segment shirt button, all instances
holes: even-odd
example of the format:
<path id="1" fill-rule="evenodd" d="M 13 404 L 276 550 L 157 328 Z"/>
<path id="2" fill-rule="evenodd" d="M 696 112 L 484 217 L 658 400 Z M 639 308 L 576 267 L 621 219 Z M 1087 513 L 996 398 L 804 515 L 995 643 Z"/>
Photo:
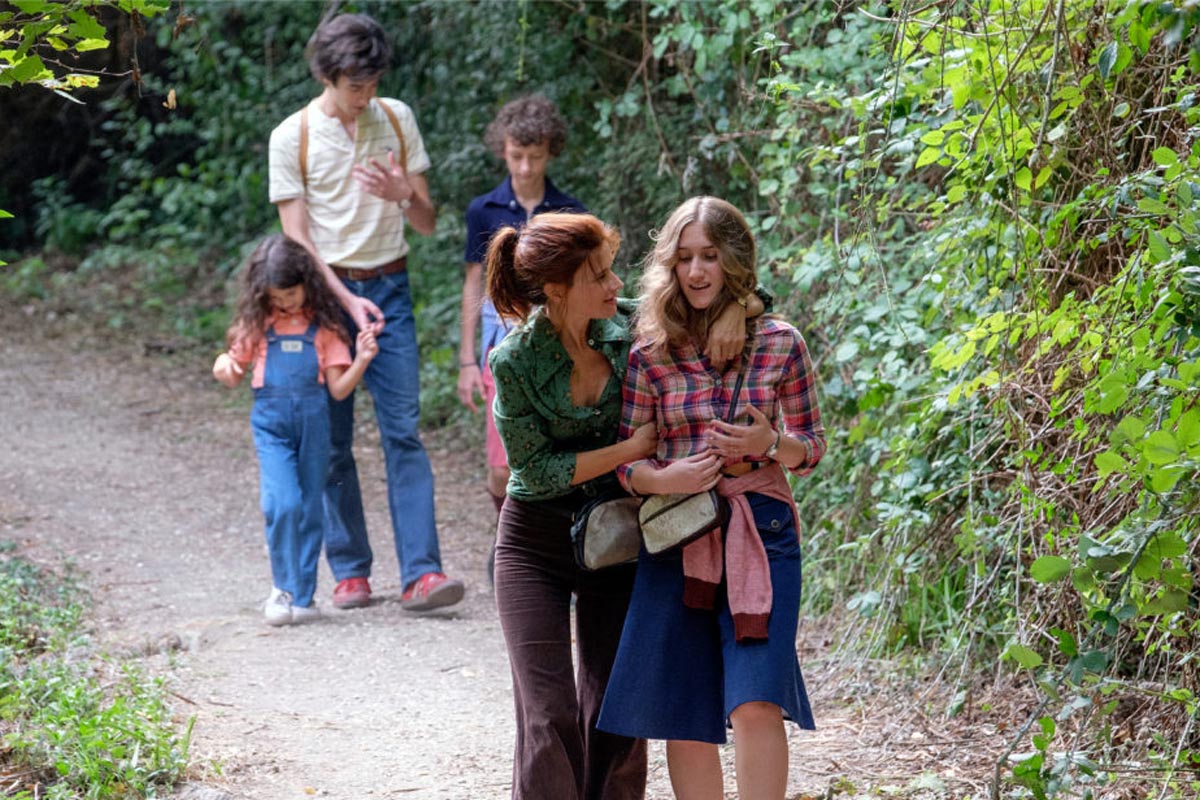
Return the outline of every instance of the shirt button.
<path id="1" fill-rule="evenodd" d="M 515 211 L 517 208 L 517 201 L 513 200 L 509 202 L 508 206 L 510 209 Z"/>
<path id="2" fill-rule="evenodd" d="M 594 347 L 595 343 L 594 339 L 592 339 L 588 338 L 587 343 L 590 347 Z"/>

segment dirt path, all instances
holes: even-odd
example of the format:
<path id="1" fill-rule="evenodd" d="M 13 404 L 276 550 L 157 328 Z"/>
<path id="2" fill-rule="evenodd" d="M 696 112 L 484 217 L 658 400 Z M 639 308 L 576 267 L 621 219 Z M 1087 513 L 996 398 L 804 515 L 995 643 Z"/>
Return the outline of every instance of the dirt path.
<path id="1" fill-rule="evenodd" d="M 333 581 L 323 563 L 318 596 L 325 618 L 312 625 L 272 630 L 262 624 L 259 607 L 270 585 L 257 500 L 257 472 L 248 425 L 247 392 L 228 393 L 208 378 L 208 354 L 146 355 L 142 346 L 85 337 L 12 309 L 0 312 L 0 386 L 4 386 L 4 420 L 0 427 L 0 535 L 45 558 L 68 557 L 86 571 L 94 599 L 96 636 L 110 648 L 169 678 L 181 720 L 194 716 L 193 779 L 177 796 L 214 800 L 372 797 L 447 800 L 508 797 L 513 729 L 509 667 L 483 568 L 494 513 L 481 493 L 481 459 L 433 433 L 427 440 L 437 479 L 438 515 L 446 570 L 468 582 L 466 601 L 449 611 L 421 616 L 401 611 L 396 563 L 387 521 L 382 467 L 370 414 L 363 414 L 357 452 L 376 562 L 373 579 L 377 602 L 368 609 L 340 613 L 327 602 Z M 817 691 L 818 733 L 790 731 L 792 762 L 789 797 L 832 796 L 836 776 L 865 753 L 870 767 L 855 789 L 879 782 L 902 786 L 926 769 L 869 723 L 875 711 L 849 708 Z M 660 745 L 652 745 L 648 799 L 671 797 Z"/>

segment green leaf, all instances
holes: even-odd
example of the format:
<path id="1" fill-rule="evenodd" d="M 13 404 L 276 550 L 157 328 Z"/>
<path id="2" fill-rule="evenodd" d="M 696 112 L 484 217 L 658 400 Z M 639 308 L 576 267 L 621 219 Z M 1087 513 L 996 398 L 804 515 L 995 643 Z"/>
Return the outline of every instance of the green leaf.
<path id="1" fill-rule="evenodd" d="M 1151 198 L 1143 198 L 1138 201 L 1138 209 L 1146 213 L 1158 215 L 1167 215 L 1170 211 L 1169 207 L 1161 201 Z"/>
<path id="2" fill-rule="evenodd" d="M 1150 231 L 1148 234 L 1148 248 L 1151 258 L 1152 263 L 1161 263 L 1167 261 L 1171 258 L 1171 248 L 1163 237 L 1156 231 Z"/>
<path id="3" fill-rule="evenodd" d="M 1098 61 L 1098 68 L 1102 78 L 1107 79 L 1109 76 L 1116 61 L 1118 53 L 1118 45 L 1116 41 L 1112 41 L 1101 52 Z"/>
<path id="4" fill-rule="evenodd" d="M 82 10 L 71 11 L 68 15 L 74 22 L 68 26 L 69 33 L 73 36 L 80 39 L 106 39 L 106 32 L 104 26 L 94 18 Z"/>
<path id="5" fill-rule="evenodd" d="M 1030 573 L 1033 578 L 1040 583 L 1051 583 L 1069 575 L 1071 568 L 1071 562 L 1066 558 L 1059 556 L 1048 555 L 1037 558 L 1030 567 Z"/>
<path id="6" fill-rule="evenodd" d="M 1177 442 L 1181 448 L 1189 448 L 1200 442 L 1200 409 L 1192 408 L 1181 416 L 1177 424 L 1176 431 Z"/>
<path id="7" fill-rule="evenodd" d="M 916 168 L 920 168 L 935 162 L 942 154 L 941 148 L 936 147 L 928 147 L 922 151 L 915 164 Z"/>
<path id="8" fill-rule="evenodd" d="M 1103 478 L 1114 473 L 1125 474 L 1128 470 L 1128 464 L 1124 458 L 1117 453 L 1111 450 L 1107 450 L 1097 455 L 1095 459 L 1095 463 L 1100 477 Z"/>
<path id="9" fill-rule="evenodd" d="M 1112 439 L 1113 444 L 1117 445 L 1127 442 L 1137 442 L 1144 436 L 1146 427 L 1145 423 L 1139 417 L 1127 416 L 1121 420 L 1114 432 Z"/>
<path id="10" fill-rule="evenodd" d="M 5 81 L 18 84 L 29 83 L 48 77 L 50 73 L 37 55 L 28 55 L 15 62 L 11 68 L 0 72 Z"/>
<path id="11" fill-rule="evenodd" d="M 83 52 L 106 49 L 109 45 L 108 39 L 84 39 L 75 44 L 74 49 L 79 52 Z"/>
<path id="12" fill-rule="evenodd" d="M 1144 605 L 1141 610 L 1143 614 L 1152 616 L 1175 613 L 1185 611 L 1188 607 L 1188 593 L 1178 588 L 1169 587 L 1163 589 L 1162 594 Z"/>
<path id="13" fill-rule="evenodd" d="M 1051 628 L 1050 633 L 1056 638 L 1059 643 L 1059 650 L 1065 655 L 1069 657 L 1074 657 L 1078 653 L 1076 639 L 1067 631 L 1057 628 Z"/>
<path id="14" fill-rule="evenodd" d="M 1166 147 L 1159 147 L 1153 151 L 1152 156 L 1155 162 L 1162 166 L 1169 166 L 1178 162 L 1178 155 L 1173 149 Z"/>
<path id="15" fill-rule="evenodd" d="M 1002 658 L 1014 660 L 1022 667 L 1026 669 L 1033 669 L 1043 664 L 1044 660 L 1037 652 L 1026 646 L 1018 644 L 1012 644 L 1005 651 Z"/>
<path id="16" fill-rule="evenodd" d="M 1016 173 L 1015 180 L 1017 186 L 1023 190 L 1028 191 L 1031 189 L 1033 177 L 1032 171 L 1027 167 L 1023 167 Z"/>
<path id="17" fill-rule="evenodd" d="M 1170 491 L 1174 489 L 1179 480 L 1183 475 L 1183 470 L 1175 465 L 1154 468 L 1150 473 L 1150 487 L 1152 491 L 1158 494 L 1162 494 Z"/>
<path id="18" fill-rule="evenodd" d="M 920 141 L 926 145 L 935 146 L 939 146 L 943 144 L 945 137 L 944 131 L 940 130 L 931 130 L 920 137 Z"/>
<path id="19" fill-rule="evenodd" d="M 1175 437 L 1171 432 L 1163 430 L 1151 432 L 1142 449 L 1144 455 L 1151 464 L 1160 465 L 1171 464 L 1178 460 L 1180 453 L 1179 445 Z"/>

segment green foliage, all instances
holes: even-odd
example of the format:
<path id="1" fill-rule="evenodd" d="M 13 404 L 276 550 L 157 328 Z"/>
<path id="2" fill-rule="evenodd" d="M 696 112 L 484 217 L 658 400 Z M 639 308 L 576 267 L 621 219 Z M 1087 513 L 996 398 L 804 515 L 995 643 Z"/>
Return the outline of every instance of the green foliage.
<path id="1" fill-rule="evenodd" d="M 88 798 L 92 800 L 153 796 L 156 790 L 173 785 L 186 769 L 190 724 L 181 736 L 176 732 L 162 682 L 148 678 L 133 666 L 117 667 L 98 660 L 80 659 L 83 598 L 72 575 L 55 576 L 12 554 L 10 545 L 0 546 L 0 731 L 0 764 L 13 763 L 30 776 L 14 798 Z"/>
<path id="2" fill-rule="evenodd" d="M 1096 791 L 1114 778 L 1094 756 L 1116 757 L 1130 746 L 1108 739 L 1119 705 L 1094 702 L 1095 691 L 1142 695 L 1155 718 L 1178 738 L 1150 745 L 1150 756 L 1169 766 L 1163 787 L 1174 787 L 1173 770 L 1194 756 L 1186 746 L 1199 674 L 1183 653 L 1194 651 L 1194 565 L 1200 420 L 1196 399 L 1200 340 L 1196 308 L 1200 112 L 1194 107 L 1199 11 L 1194 5 L 1130 4 L 1110 13 L 1090 3 L 1030 1 L 1012 4 L 894 7 L 876 16 L 892 57 L 874 85 L 859 89 L 817 87 L 807 71 L 778 63 L 776 115 L 793 114 L 802 130 L 828 130 L 827 138 L 781 159 L 782 181 L 807 168 L 822 188 L 800 185 L 788 200 L 800 209 L 832 196 L 834 204 L 813 235 L 784 217 L 770 229 L 785 241 L 810 240 L 792 256 L 794 285 L 817 299 L 815 331 L 830 341 L 820 363 L 834 444 L 806 495 L 832 500 L 813 538 L 818 564 L 834 563 L 838 574 L 816 578 L 862 618 L 859 626 L 876 650 L 937 643 L 950 659 L 981 665 L 996 657 L 1031 674 L 1055 715 L 1037 718 L 1034 753 L 1018 758 L 1011 781 L 1035 798 Z M 1096 737 L 1082 751 L 1055 738 L 1054 723 L 1068 720 Z"/>
<path id="3" fill-rule="evenodd" d="M 350 3 L 339 8 L 373 13 L 394 36 L 399 62 L 380 89 L 413 105 L 434 164 L 429 180 L 442 212 L 436 235 L 412 239 L 425 421 L 440 424 L 462 418 L 454 393 L 463 208 L 502 177 L 502 167 L 482 146 L 482 130 L 500 104 L 527 90 L 549 94 L 572 124 L 567 149 L 550 167 L 553 178 L 622 231 L 621 267 L 632 272 L 652 229 L 683 196 L 705 192 L 724 196 L 745 210 L 758 235 L 763 281 L 776 294 L 778 310 L 805 331 L 819 374 L 830 449 L 821 467 L 796 487 L 805 533 L 807 609 L 847 620 L 842 653 L 933 652 L 951 674 L 984 675 L 1033 687 L 1042 697 L 1003 763 L 1006 797 L 1098 796 L 1114 784 L 1118 760 L 1153 763 L 1158 796 L 1191 796 L 1181 768 L 1197 759 L 1193 733 L 1200 674 L 1196 668 L 1197 467 L 1200 462 L 1200 106 L 1196 102 L 1200 8 L 1194 3 L 1097 4 L 1074 0 L 976 4 L 731 0 L 564 3 L 482 1 L 474 3 Z M 155 314 L 180 331 L 216 342 L 226 314 L 225 282 L 254 242 L 277 223 L 266 198 L 266 143 L 270 128 L 316 92 L 301 52 L 323 6 L 230 2 L 189 7 L 192 25 L 150 24 L 164 60 L 145 80 L 149 93 L 177 92 L 177 106 L 165 111 L 121 96 L 95 146 L 110 170 L 105 198 L 70 198 L 52 181 L 40 185 L 39 231 L 56 250 L 83 250 L 80 278 L 106 277 L 120 289 L 103 298 L 117 325 L 136 325 Z M 10 289 L 34 297 L 58 291 L 44 260 L 29 259 L 7 274 Z M 1137 724 L 1154 737 L 1118 736 Z"/>
<path id="4" fill-rule="evenodd" d="M 69 90 L 99 85 L 99 75 L 64 70 L 63 54 L 82 54 L 90 51 L 106 49 L 110 44 L 106 29 L 99 19 L 100 10 L 112 8 L 134 17 L 152 17 L 168 9 L 168 0 L 71 0 L 67 2 L 47 0 L 12 0 L 7 9 L 0 11 L 0 88 L 21 84 L 39 84 L 69 98 Z"/>

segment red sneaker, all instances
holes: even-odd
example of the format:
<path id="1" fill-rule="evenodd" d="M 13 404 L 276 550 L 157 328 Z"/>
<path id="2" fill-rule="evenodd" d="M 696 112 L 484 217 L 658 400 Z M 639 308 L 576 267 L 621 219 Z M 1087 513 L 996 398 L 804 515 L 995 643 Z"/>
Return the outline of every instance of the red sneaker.
<path id="1" fill-rule="evenodd" d="M 401 598 L 401 605 L 403 609 L 411 611 L 423 611 L 456 604 L 464 597 L 465 589 L 461 581 L 448 578 L 444 573 L 432 572 L 423 575 L 405 589 Z"/>
<path id="2" fill-rule="evenodd" d="M 340 609 L 350 609 L 364 607 L 370 604 L 371 590 L 367 577 L 354 577 L 345 579 L 337 583 L 333 593 L 333 605 Z"/>

